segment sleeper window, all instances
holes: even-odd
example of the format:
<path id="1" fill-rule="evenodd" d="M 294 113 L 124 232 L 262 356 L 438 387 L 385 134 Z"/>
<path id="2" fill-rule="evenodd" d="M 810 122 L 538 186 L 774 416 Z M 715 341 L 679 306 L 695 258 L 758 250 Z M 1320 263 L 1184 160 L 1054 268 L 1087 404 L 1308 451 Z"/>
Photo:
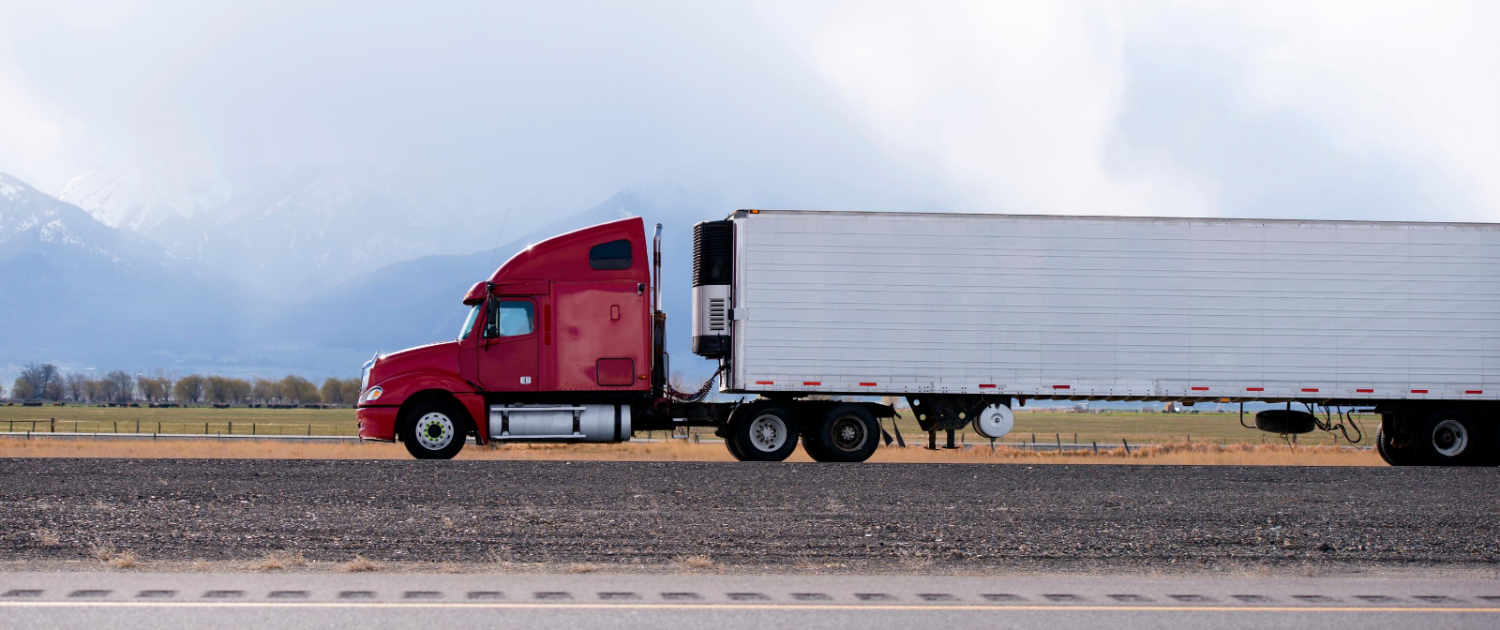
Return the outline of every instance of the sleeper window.
<path id="1" fill-rule="evenodd" d="M 590 267 L 595 270 L 618 270 L 629 269 L 632 264 L 632 249 L 630 241 L 621 239 L 597 245 L 591 248 L 589 254 Z"/>

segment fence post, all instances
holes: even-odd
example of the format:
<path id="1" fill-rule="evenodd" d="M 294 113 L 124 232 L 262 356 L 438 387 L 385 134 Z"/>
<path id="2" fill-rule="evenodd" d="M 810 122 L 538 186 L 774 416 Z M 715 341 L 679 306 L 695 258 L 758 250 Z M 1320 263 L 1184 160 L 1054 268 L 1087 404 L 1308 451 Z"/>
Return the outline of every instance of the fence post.
<path id="1" fill-rule="evenodd" d="M 311 427 L 309 423 L 307 426 L 307 436 L 310 436 L 311 434 Z"/>
<path id="2" fill-rule="evenodd" d="M 1098 449 L 1097 440 L 1093 441 L 1093 453 L 1097 455 L 1098 453 Z"/>
<path id="3" fill-rule="evenodd" d="M 50 418 L 49 420 L 50 428 L 50 432 L 54 433 L 56 432 L 55 428 L 56 424 L 55 422 L 55 418 Z"/>
<path id="4" fill-rule="evenodd" d="M 1062 448 L 1062 444 L 1060 440 L 1060 434 L 1055 434 L 1056 443 L 1057 443 L 1058 452 L 1061 453 L 1063 449 Z"/>
<path id="5" fill-rule="evenodd" d="M 233 426 L 232 421 L 229 421 L 227 427 L 228 425 L 227 433 L 228 433 L 232 435 L 233 433 Z"/>
<path id="6" fill-rule="evenodd" d="M 1122 443 L 1127 455 L 1131 454 L 1130 448 L 1128 442 L 1125 438 L 1122 438 Z"/>

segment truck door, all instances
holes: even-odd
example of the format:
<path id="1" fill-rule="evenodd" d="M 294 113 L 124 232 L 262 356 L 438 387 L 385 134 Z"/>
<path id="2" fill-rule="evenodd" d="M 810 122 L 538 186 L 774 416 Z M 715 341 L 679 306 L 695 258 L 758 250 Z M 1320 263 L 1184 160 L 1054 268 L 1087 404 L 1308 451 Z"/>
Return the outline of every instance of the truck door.
<path id="1" fill-rule="evenodd" d="M 500 392 L 534 392 L 538 387 L 537 303 L 532 299 L 520 297 L 504 297 L 493 300 L 487 323 L 486 336 L 477 351 L 477 372 L 480 383 L 486 390 Z"/>

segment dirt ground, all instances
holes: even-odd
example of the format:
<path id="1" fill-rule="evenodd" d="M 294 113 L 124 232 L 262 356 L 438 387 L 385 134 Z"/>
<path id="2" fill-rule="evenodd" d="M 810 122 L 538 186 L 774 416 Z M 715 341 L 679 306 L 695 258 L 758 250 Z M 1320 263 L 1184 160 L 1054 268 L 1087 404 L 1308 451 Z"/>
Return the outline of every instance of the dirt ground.
<path id="1" fill-rule="evenodd" d="M 1206 572 L 1225 574 L 1448 574 L 1495 577 L 1500 566 L 1500 469 L 1350 467 L 876 464 L 848 465 L 682 462 L 119 459 L 0 459 L 0 569 L 147 570 L 617 571 L 782 571 L 949 574 L 1120 572 L 1155 574 Z"/>
<path id="2" fill-rule="evenodd" d="M 1129 452 L 1119 446 L 1084 451 L 1048 452 L 1002 445 L 992 448 L 983 444 L 956 450 L 929 450 L 910 443 L 907 448 L 883 447 L 876 451 L 872 463 L 1026 463 L 1194 465 L 1384 466 L 1373 450 L 1348 447 L 1195 443 L 1182 442 L 1133 448 Z M 0 457 L 286 459 L 411 459 L 401 444 L 235 439 L 69 438 L 0 436 Z M 720 441 L 691 442 L 684 440 L 640 441 L 618 444 L 510 444 L 480 447 L 471 444 L 461 452 L 458 459 L 489 460 L 606 461 L 681 461 L 726 462 L 734 460 Z M 805 452 L 798 449 L 789 462 L 812 462 Z"/>

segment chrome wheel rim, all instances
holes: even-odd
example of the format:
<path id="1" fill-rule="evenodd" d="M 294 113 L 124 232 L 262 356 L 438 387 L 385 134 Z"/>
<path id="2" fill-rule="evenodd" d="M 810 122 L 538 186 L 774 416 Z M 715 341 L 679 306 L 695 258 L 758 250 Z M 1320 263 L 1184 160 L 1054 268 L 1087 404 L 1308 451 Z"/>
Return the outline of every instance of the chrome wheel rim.
<path id="1" fill-rule="evenodd" d="M 869 438 L 869 433 L 863 422 L 852 416 L 845 416 L 835 420 L 831 429 L 831 437 L 834 446 L 842 451 L 851 452 L 860 450 Z"/>
<path id="2" fill-rule="evenodd" d="M 781 418 L 772 414 L 764 414 L 754 419 L 749 426 L 749 433 L 750 443 L 758 450 L 764 452 L 774 452 L 786 444 L 787 434 L 786 422 Z"/>
<path id="3" fill-rule="evenodd" d="M 1451 419 L 1441 421 L 1434 429 L 1431 438 L 1434 449 L 1441 455 L 1448 457 L 1455 456 L 1463 452 L 1466 448 L 1468 440 L 1467 430 L 1462 423 Z"/>
<path id="4" fill-rule="evenodd" d="M 451 444 L 455 435 L 455 431 L 453 423 L 447 415 L 437 412 L 429 412 L 417 420 L 415 433 L 417 441 L 426 450 L 441 450 Z"/>

